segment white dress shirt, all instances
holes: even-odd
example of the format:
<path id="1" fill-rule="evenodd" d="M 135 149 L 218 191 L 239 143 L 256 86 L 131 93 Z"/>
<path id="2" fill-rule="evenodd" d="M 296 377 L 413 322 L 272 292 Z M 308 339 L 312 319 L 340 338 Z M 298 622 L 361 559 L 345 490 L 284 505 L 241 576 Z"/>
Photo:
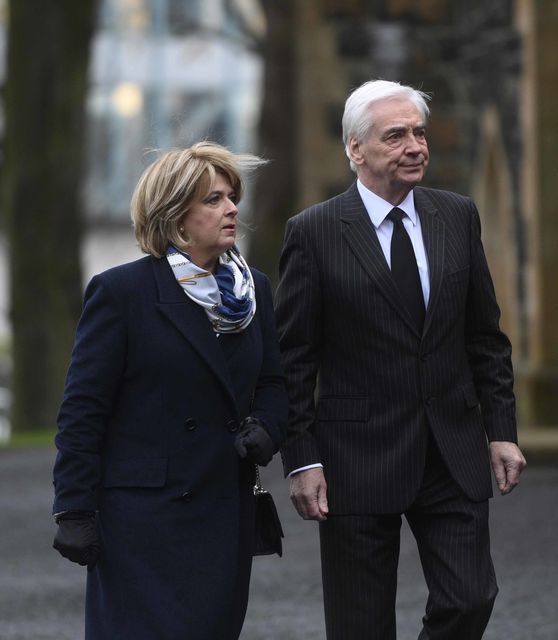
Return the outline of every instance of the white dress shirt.
<path id="1" fill-rule="evenodd" d="M 388 266 L 391 268 L 391 241 L 393 230 L 393 222 L 387 219 L 387 215 L 395 207 L 365 187 L 358 179 L 357 187 L 363 203 L 374 226 Z M 430 289 L 428 265 L 422 234 L 420 220 L 415 208 L 413 191 L 411 190 L 404 200 L 397 207 L 407 214 L 402 221 L 412 243 L 417 263 L 426 308 L 428 304 Z"/>
<path id="2" fill-rule="evenodd" d="M 375 230 L 388 266 L 391 268 L 391 241 L 393 230 L 393 222 L 386 218 L 394 206 L 368 189 L 357 178 L 357 188 Z M 422 235 L 420 219 L 415 208 L 413 191 L 411 190 L 404 200 L 397 207 L 407 214 L 403 219 L 403 224 L 411 240 L 416 258 L 426 309 L 428 304 L 430 289 L 428 263 Z M 315 463 L 292 470 L 289 477 L 302 471 L 314 468 L 323 468 L 322 463 Z"/>

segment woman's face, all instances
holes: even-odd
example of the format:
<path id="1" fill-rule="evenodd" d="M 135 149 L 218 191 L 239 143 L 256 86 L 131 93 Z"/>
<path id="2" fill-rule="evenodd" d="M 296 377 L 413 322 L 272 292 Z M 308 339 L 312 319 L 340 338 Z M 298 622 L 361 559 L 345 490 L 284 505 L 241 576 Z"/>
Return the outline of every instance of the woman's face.
<path id="1" fill-rule="evenodd" d="M 236 236 L 237 196 L 228 179 L 218 172 L 210 193 L 201 201 L 195 202 L 183 218 L 179 226 L 184 239 L 190 242 L 187 251 L 193 262 L 199 266 L 209 270 L 213 269 L 219 256 L 234 245 Z"/>

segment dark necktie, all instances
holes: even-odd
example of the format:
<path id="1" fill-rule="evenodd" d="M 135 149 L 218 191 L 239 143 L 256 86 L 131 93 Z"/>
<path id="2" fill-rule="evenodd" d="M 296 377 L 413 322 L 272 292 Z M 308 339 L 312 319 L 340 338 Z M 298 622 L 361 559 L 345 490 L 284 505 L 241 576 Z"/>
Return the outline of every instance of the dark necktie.
<path id="1" fill-rule="evenodd" d="M 417 327 L 421 333 L 424 324 L 425 308 L 421 282 L 415 255 L 411 240 L 403 224 L 402 220 L 406 214 L 398 208 L 393 208 L 386 217 L 393 222 L 393 232 L 391 242 L 391 273 Z"/>

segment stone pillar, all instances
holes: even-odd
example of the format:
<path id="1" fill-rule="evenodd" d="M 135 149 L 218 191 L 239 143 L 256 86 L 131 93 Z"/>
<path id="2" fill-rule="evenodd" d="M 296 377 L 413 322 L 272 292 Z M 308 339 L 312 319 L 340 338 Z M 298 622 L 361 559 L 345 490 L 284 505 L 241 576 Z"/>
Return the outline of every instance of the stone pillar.
<path id="1" fill-rule="evenodd" d="M 476 161 L 473 166 L 472 192 L 481 217 L 482 235 L 483 243 L 501 311 L 501 327 L 512 343 L 514 361 L 521 357 L 520 303 L 517 290 L 519 261 L 517 248 L 515 222 L 513 216 L 513 200 L 512 177 L 505 148 L 501 121 L 498 109 L 492 104 L 485 107 L 479 126 L 480 137 Z"/>
<path id="2" fill-rule="evenodd" d="M 524 56 L 521 101 L 523 151 L 522 184 L 522 208 L 526 219 L 527 247 L 527 310 L 528 343 L 527 356 L 517 367 L 517 385 L 521 424 L 526 428 L 540 426 L 558 426 L 558 179 L 555 159 L 558 146 L 558 12 L 558 3 L 554 0 L 517 0 L 517 25 L 522 36 Z"/>
<path id="3" fill-rule="evenodd" d="M 297 18 L 297 51 L 299 72 L 297 94 L 300 123 L 299 154 L 300 162 L 300 196 L 299 209 L 324 199 L 347 188 L 352 179 L 343 150 L 341 131 L 342 106 L 346 97 L 345 71 L 336 49 L 335 22 L 329 19 L 328 4 L 321 0 L 307 0 L 296 4 Z"/>

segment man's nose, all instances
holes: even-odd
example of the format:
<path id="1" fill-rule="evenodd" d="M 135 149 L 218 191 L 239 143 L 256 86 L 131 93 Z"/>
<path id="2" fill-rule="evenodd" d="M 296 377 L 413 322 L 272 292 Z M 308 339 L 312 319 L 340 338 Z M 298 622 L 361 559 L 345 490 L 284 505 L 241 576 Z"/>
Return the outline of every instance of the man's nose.
<path id="1" fill-rule="evenodd" d="M 406 149 L 407 153 L 417 154 L 422 152 L 423 148 L 417 137 L 414 133 L 410 133 L 407 138 L 407 147 Z"/>

